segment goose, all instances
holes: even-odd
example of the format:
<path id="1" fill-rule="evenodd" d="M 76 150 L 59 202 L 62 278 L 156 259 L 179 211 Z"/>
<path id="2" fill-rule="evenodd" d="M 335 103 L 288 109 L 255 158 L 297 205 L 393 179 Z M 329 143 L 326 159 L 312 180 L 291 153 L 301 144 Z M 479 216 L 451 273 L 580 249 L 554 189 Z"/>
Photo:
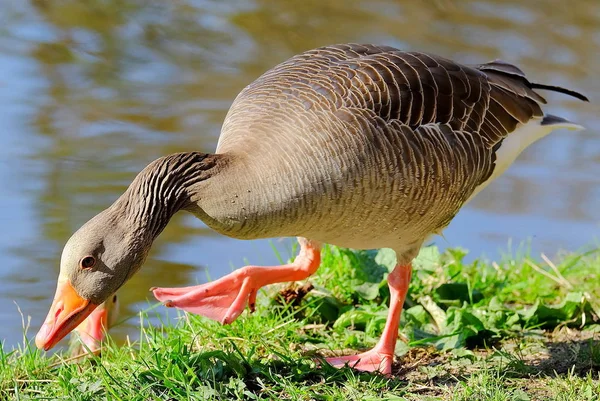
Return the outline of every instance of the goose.
<path id="1" fill-rule="evenodd" d="M 83 322 L 72 331 L 78 335 L 71 337 L 70 347 L 72 357 L 78 357 L 88 353 L 95 354 L 101 350 L 101 344 L 110 328 L 114 325 L 118 317 L 119 311 L 118 295 L 114 294 L 92 311 Z"/>
<path id="2" fill-rule="evenodd" d="M 542 113 L 545 100 L 535 89 L 560 92 L 588 102 L 586 96 L 564 88 L 530 82 L 521 69 L 500 59 L 477 65 L 464 65 L 437 55 L 370 44 L 351 43 L 326 46 L 299 53 L 264 73 L 240 92 L 227 113 L 214 155 L 193 151 L 171 154 L 154 160 L 141 171 L 117 200 L 82 226 L 67 240 L 61 258 L 56 293 L 48 315 L 36 337 L 36 346 L 48 351 L 141 268 L 154 241 L 178 210 L 190 212 L 219 234 L 245 240 L 278 237 L 297 237 L 301 249 L 293 262 L 277 266 L 245 266 L 210 283 L 180 288 L 152 288 L 153 295 L 167 307 L 174 307 L 229 325 L 247 308 L 253 313 L 258 290 L 266 285 L 306 279 L 318 270 L 323 243 L 354 249 L 392 248 L 397 258 L 396 267 L 386 276 L 390 291 L 388 318 L 379 341 L 370 351 L 326 359 L 334 367 L 349 365 L 361 371 L 391 374 L 401 313 L 411 277 L 411 262 L 429 236 L 441 233 L 465 203 L 505 171 L 524 149 L 557 128 L 579 130 L 583 127 L 557 116 Z"/>

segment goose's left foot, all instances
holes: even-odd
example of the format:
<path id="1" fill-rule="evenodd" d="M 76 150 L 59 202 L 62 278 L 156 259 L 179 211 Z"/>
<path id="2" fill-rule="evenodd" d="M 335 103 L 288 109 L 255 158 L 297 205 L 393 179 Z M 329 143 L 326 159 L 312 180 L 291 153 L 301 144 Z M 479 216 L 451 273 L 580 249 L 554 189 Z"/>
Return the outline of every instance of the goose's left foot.
<path id="1" fill-rule="evenodd" d="M 198 314 L 220 322 L 224 324 L 228 324 L 235 320 L 244 310 L 248 306 L 253 312 L 258 290 L 265 285 L 276 283 L 301 280 L 307 278 L 317 270 L 320 264 L 320 244 L 302 238 L 298 238 L 302 249 L 294 262 L 279 266 L 246 266 L 215 281 L 196 286 L 177 288 L 155 288 L 151 289 L 155 297 L 160 301 L 164 302 L 166 307 L 176 307 L 191 313 Z"/>

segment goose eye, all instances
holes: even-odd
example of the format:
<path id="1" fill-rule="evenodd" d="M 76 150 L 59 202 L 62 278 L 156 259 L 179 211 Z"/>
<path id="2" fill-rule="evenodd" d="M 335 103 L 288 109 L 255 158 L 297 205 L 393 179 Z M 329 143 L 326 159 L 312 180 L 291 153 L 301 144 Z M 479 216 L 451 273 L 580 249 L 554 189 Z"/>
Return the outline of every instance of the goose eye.
<path id="1" fill-rule="evenodd" d="M 82 259 L 80 264 L 83 269 L 87 269 L 91 268 L 95 265 L 96 261 L 94 257 L 90 256 L 87 256 Z"/>

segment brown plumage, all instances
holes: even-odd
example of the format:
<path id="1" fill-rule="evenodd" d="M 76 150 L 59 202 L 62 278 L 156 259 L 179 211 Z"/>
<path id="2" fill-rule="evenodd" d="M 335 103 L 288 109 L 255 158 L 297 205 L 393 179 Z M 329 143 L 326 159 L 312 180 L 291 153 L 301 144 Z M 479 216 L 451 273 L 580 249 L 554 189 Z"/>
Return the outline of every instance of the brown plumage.
<path id="1" fill-rule="evenodd" d="M 229 324 L 248 306 L 253 310 L 258 288 L 272 283 L 304 279 L 318 270 L 321 243 L 361 249 L 389 247 L 397 252 L 398 265 L 388 278 L 391 295 L 389 318 L 381 340 L 373 350 L 354 356 L 330 359 L 335 366 L 354 361 L 358 369 L 390 372 L 400 315 L 411 274 L 410 263 L 427 237 L 444 229 L 462 206 L 475 194 L 506 169 L 524 148 L 556 128 L 580 128 L 562 118 L 544 115 L 540 106 L 546 101 L 533 89 L 552 89 L 587 100 L 573 91 L 529 82 L 521 70 L 500 60 L 470 67 L 433 55 L 417 52 L 406 52 L 385 46 L 346 44 L 319 48 L 299 54 L 266 72 L 237 96 L 225 120 L 215 155 L 192 152 L 171 155 L 154 161 L 141 172 L 126 191 L 113 205 L 92 219 L 71 237 L 64 249 L 56 298 L 46 321 L 37 338 L 38 346 L 49 349 L 79 320 L 118 288 L 140 268 L 154 239 L 178 210 L 188 210 L 221 234 L 247 239 L 297 235 L 302 251 L 292 264 L 268 267 L 247 266 L 216 281 L 199 286 L 177 289 L 154 288 L 154 295 L 167 304 Z"/>
<path id="2" fill-rule="evenodd" d="M 211 224 L 217 231 L 241 238 L 299 235 L 354 248 L 387 246 L 396 249 L 412 245 L 405 257 L 410 260 L 426 236 L 445 227 L 474 190 L 488 179 L 494 170 L 496 146 L 519 125 L 543 116 L 540 104 L 545 100 L 531 89 L 531 85 L 517 67 L 499 62 L 470 67 L 436 56 L 373 45 L 339 45 L 312 50 L 298 55 L 268 71 L 242 91 L 235 100 L 226 119 L 216 153 L 243 159 L 246 154 L 253 154 L 243 162 L 244 174 L 257 174 L 261 182 L 248 182 L 248 191 L 230 189 L 229 181 L 215 184 L 224 187 L 218 199 L 202 210 L 217 220 Z M 338 217 L 324 228 L 318 223 L 331 214 Z M 364 236 L 373 237 L 373 245 L 365 241 Z M 343 233 L 351 238 L 338 238 Z"/>

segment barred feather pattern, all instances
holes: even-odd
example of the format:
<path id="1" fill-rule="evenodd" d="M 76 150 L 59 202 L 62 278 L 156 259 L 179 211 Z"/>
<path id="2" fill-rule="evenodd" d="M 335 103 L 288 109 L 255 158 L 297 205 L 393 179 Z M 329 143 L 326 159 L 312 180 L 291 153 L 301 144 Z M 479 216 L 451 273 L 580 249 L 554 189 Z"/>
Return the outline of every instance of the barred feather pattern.
<path id="1" fill-rule="evenodd" d="M 469 66 L 427 53 L 401 51 L 392 47 L 355 44 L 342 44 L 310 50 L 295 56 L 271 69 L 241 91 L 227 114 L 214 158 L 228 161 L 204 167 L 203 179 L 186 185 L 185 207 L 214 229 L 229 236 L 246 239 L 282 236 L 298 236 L 341 246 L 362 249 L 389 247 L 410 260 L 427 237 L 445 228 L 477 187 L 486 182 L 494 171 L 496 152 L 504 139 L 519 126 L 543 117 L 541 106 L 546 101 L 533 90 L 524 73 L 515 66 L 498 60 L 484 64 Z"/>
<path id="2" fill-rule="evenodd" d="M 151 163 L 139 173 L 127 190 L 112 207 L 120 212 L 115 214 L 125 217 L 124 223 L 136 231 L 133 236 L 151 243 L 163 230 L 173 215 L 188 205 L 190 197 L 188 188 L 192 187 L 208 177 L 211 170 L 216 165 L 218 157 L 198 152 L 186 152 L 173 154 L 159 158 Z M 140 231 L 144 235 L 138 235 Z"/>

